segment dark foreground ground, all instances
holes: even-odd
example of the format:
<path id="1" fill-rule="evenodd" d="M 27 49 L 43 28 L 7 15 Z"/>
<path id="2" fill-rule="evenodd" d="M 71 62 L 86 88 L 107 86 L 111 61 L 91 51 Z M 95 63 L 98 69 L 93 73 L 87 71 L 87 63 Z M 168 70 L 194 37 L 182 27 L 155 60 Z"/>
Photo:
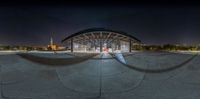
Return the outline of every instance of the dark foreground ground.
<path id="1" fill-rule="evenodd" d="M 200 99 L 200 56 L 195 54 L 168 53 L 166 52 L 135 52 L 131 53 L 124 53 L 123 56 L 126 63 L 122 62 L 115 54 L 91 54 L 69 53 L 60 53 L 56 54 L 48 53 L 39 53 L 17 54 L 6 54 L 0 55 L 0 82 L 0 99 Z"/>

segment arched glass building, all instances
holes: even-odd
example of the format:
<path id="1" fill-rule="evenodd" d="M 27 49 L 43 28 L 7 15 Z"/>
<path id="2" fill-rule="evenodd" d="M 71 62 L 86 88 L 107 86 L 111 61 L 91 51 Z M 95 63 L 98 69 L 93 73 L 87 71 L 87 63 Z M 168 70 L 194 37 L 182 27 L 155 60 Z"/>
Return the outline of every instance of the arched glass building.
<path id="1" fill-rule="evenodd" d="M 91 28 L 89 29 L 83 30 L 73 34 L 69 36 L 62 40 L 62 42 L 66 44 L 67 46 L 71 51 L 72 52 L 100 52 L 104 51 L 111 52 L 118 51 L 120 50 L 122 52 L 131 52 L 132 46 L 132 45 L 136 44 L 140 44 L 141 42 L 140 40 L 133 36 L 124 32 L 120 31 L 116 31 L 108 29 L 102 28 Z"/>

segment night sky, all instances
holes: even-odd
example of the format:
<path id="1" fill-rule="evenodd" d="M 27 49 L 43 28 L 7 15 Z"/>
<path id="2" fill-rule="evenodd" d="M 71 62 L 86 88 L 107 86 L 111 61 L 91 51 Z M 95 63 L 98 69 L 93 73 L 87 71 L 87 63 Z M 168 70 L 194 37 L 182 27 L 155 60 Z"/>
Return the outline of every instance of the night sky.
<path id="1" fill-rule="evenodd" d="M 139 39 L 144 43 L 149 44 L 200 44 L 200 7 L 170 6 L 118 6 L 113 5 L 107 6 L 62 6 L 52 6 L 44 5 L 46 6 L 39 5 L 33 6 L 0 6 L 0 44 L 7 45 L 5 44 L 14 45 L 48 45 L 51 34 L 54 32 L 53 36 L 57 44 L 61 44 L 61 40 L 67 36 L 74 33 L 84 29 L 95 27 L 102 27 L 114 30 L 118 30 L 126 32 L 134 36 Z"/>

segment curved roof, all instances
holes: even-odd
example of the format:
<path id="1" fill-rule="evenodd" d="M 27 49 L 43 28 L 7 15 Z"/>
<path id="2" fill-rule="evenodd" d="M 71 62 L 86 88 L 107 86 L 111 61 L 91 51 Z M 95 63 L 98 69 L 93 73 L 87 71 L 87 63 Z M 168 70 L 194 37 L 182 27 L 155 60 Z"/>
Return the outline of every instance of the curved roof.
<path id="1" fill-rule="evenodd" d="M 90 29 L 86 29 L 75 33 L 69 36 L 62 40 L 62 42 L 63 42 L 69 39 L 78 35 L 79 35 L 90 32 L 99 32 L 97 31 L 101 32 L 105 31 L 106 32 L 110 32 L 117 33 L 123 35 L 124 35 L 133 39 L 139 42 L 142 42 L 140 40 L 135 37 L 131 35 L 121 31 L 117 31 L 104 28 L 88 28 Z"/>

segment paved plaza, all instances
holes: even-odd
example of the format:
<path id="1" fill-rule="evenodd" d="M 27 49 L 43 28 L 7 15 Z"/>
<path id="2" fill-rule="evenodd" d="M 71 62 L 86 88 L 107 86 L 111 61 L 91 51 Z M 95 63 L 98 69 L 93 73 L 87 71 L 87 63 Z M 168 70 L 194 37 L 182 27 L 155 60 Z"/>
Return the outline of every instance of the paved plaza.
<path id="1" fill-rule="evenodd" d="M 0 87 L 0 99 L 199 99 L 200 95 L 200 56 L 196 53 L 186 53 L 182 52 L 178 53 L 172 52 L 140 52 L 122 53 L 120 58 L 116 53 L 72 53 L 68 52 L 56 53 L 41 53 L 37 52 L 19 53 L 6 53 L 0 52 L 0 63 L 1 69 L 0 76 L 1 80 Z"/>

